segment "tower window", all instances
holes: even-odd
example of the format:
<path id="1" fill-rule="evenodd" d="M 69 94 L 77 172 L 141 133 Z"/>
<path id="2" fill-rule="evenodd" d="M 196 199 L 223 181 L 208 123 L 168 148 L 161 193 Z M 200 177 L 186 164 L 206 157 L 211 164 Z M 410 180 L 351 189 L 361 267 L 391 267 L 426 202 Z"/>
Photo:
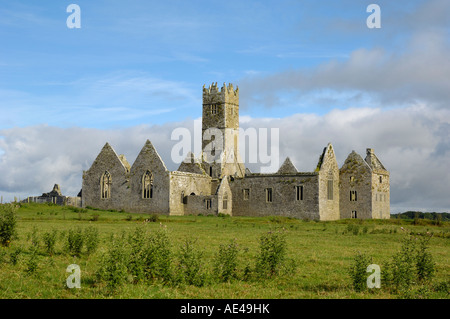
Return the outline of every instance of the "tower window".
<path id="1" fill-rule="evenodd" d="M 355 190 L 351 191 L 350 192 L 350 201 L 357 201 L 357 191 L 353 191 Z"/>
<path id="2" fill-rule="evenodd" d="M 101 182 L 101 198 L 103 199 L 107 199 L 111 198 L 111 188 L 112 180 L 111 175 L 108 171 L 104 171 L 106 172 L 102 175 Z"/>
<path id="3" fill-rule="evenodd" d="M 272 202 L 273 198 L 272 197 L 272 188 L 267 188 L 265 189 L 266 197 L 266 202 Z"/>
<path id="4" fill-rule="evenodd" d="M 212 106 L 211 104 L 211 114 L 217 114 L 217 104 L 213 104 Z"/>
<path id="5" fill-rule="evenodd" d="M 379 176 L 379 183 L 382 183 L 382 176 Z"/>
<path id="6" fill-rule="evenodd" d="M 296 199 L 297 201 L 302 200 L 303 200 L 303 185 L 299 186 L 294 187 L 296 188 Z"/>
<path id="7" fill-rule="evenodd" d="M 350 182 L 354 182 L 355 179 L 354 176 L 350 176 Z"/>
<path id="8" fill-rule="evenodd" d="M 212 200 L 211 199 L 207 199 L 206 202 L 206 209 L 211 209 L 212 205 Z"/>
<path id="9" fill-rule="evenodd" d="M 352 211 L 351 215 L 351 219 L 352 218 L 356 219 L 357 217 L 357 211 Z"/>
<path id="10" fill-rule="evenodd" d="M 243 189 L 243 199 L 245 200 L 249 200 L 250 190 L 251 189 Z"/>
<path id="11" fill-rule="evenodd" d="M 145 171 L 147 172 L 143 175 L 142 182 L 142 198 L 145 199 L 151 199 L 153 196 L 153 176 L 151 172 L 149 171 Z"/>

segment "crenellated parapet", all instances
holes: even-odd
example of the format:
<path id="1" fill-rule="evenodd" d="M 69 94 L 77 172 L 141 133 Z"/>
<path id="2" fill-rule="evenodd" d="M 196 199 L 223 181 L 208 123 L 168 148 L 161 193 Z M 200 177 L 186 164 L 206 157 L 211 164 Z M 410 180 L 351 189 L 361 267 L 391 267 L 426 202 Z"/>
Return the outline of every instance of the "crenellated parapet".
<path id="1" fill-rule="evenodd" d="M 203 105 L 219 104 L 224 103 L 235 105 L 239 105 L 239 89 L 236 85 L 236 89 L 234 89 L 233 84 L 229 82 L 228 87 L 225 82 L 220 89 L 216 81 L 207 87 L 203 86 Z"/>

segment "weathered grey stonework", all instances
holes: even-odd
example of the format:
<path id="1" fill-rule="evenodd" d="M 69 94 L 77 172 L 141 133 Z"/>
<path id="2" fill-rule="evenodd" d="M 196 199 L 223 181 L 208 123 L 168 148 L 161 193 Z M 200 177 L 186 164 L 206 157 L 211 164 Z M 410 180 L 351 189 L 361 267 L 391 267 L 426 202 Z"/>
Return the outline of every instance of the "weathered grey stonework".
<path id="1" fill-rule="evenodd" d="M 176 215 L 201 214 L 205 215 L 222 213 L 237 216 L 265 216 L 276 215 L 315 220 L 336 220 L 342 218 L 389 218 L 390 212 L 389 173 L 371 149 L 367 149 L 367 155 L 364 160 L 353 151 L 339 170 L 333 146 L 329 144 L 324 148 L 314 172 L 299 172 L 290 159 L 286 159 L 277 172 L 266 174 L 253 173 L 245 167 L 239 153 L 239 90 L 231 85 L 219 87 L 214 83 L 207 88 L 203 87 L 202 154 L 197 160 L 191 153 L 176 171 L 168 171 L 164 163 L 151 143 L 147 141 L 131 167 L 123 155 L 118 155 L 107 142 L 89 169 L 83 173 L 82 206 L 90 206 L 106 209 L 126 210 L 132 212 Z"/>

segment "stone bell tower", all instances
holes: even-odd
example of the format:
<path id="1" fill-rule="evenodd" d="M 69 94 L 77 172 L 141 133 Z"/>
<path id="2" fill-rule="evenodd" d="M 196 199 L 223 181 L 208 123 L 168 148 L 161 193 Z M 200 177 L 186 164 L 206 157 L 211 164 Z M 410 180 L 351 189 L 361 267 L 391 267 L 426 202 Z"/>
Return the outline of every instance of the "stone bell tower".
<path id="1" fill-rule="evenodd" d="M 245 174 L 245 168 L 239 153 L 239 88 L 234 89 L 231 83 L 227 86 L 225 84 L 219 89 L 217 82 L 212 84 L 207 88 L 203 87 L 202 141 L 202 164 L 204 169 L 211 177 L 220 179 L 224 176 L 229 175 L 242 178 Z"/>

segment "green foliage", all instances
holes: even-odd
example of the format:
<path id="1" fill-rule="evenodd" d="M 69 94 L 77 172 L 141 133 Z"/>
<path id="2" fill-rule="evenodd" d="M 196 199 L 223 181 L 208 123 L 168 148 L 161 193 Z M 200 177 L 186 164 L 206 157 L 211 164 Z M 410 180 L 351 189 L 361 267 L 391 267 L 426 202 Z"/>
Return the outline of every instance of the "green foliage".
<path id="1" fill-rule="evenodd" d="M 43 239 L 45 247 L 47 253 L 51 256 L 55 253 L 55 246 L 57 238 L 57 230 L 53 230 L 50 232 L 45 232 L 43 236 Z"/>
<path id="2" fill-rule="evenodd" d="M 38 254 L 37 250 L 33 250 L 29 256 L 27 263 L 26 273 L 29 275 L 35 274 L 37 272 L 38 266 Z"/>
<path id="3" fill-rule="evenodd" d="M 367 268 L 371 263 L 371 259 L 365 254 L 358 252 L 354 257 L 353 262 L 349 270 L 349 274 L 352 280 L 353 289 L 358 292 L 364 291 L 367 287 Z"/>
<path id="4" fill-rule="evenodd" d="M 89 226 L 84 230 L 83 234 L 84 238 L 83 240 L 85 245 L 87 255 L 90 255 L 94 253 L 97 249 L 99 245 L 99 233 L 97 228 L 90 226 Z"/>
<path id="5" fill-rule="evenodd" d="M 17 236 L 16 224 L 17 223 L 16 218 L 17 206 L 10 204 L 1 204 L 0 207 L 0 244 L 5 247 L 8 247 L 13 239 Z"/>
<path id="6" fill-rule="evenodd" d="M 286 235 L 284 231 L 270 231 L 260 236 L 260 245 L 259 254 L 257 257 L 256 266 L 255 270 L 256 274 L 262 277 L 270 277 L 278 274 L 279 270 L 286 258 Z"/>
<path id="7" fill-rule="evenodd" d="M 69 229 L 66 244 L 66 250 L 69 254 L 73 256 L 80 257 L 81 255 L 82 250 L 84 242 L 84 238 L 82 230 L 80 227 L 78 227 L 74 229 Z"/>
<path id="8" fill-rule="evenodd" d="M 196 240 L 191 239 L 187 238 L 184 243 L 180 248 L 178 259 L 178 271 L 177 276 L 175 279 L 177 283 L 182 283 L 190 285 L 201 286 L 205 283 L 206 275 L 202 272 L 202 268 L 203 260 L 202 262 L 203 253 L 197 249 L 196 245 Z"/>
<path id="9" fill-rule="evenodd" d="M 431 254 L 429 251 L 429 242 L 432 236 L 425 236 L 423 237 L 419 237 L 419 241 L 417 246 L 416 261 L 415 260 L 416 265 L 417 277 L 420 282 L 429 281 L 433 278 L 435 271 L 435 263 Z"/>
<path id="10" fill-rule="evenodd" d="M 237 278 L 238 254 L 239 250 L 235 239 L 233 239 L 228 245 L 222 244 L 220 245 L 219 250 L 214 259 L 214 268 L 213 272 L 215 276 L 219 282 L 226 282 Z"/>
<path id="11" fill-rule="evenodd" d="M 410 234 L 403 241 L 400 251 L 393 255 L 391 261 L 387 263 L 384 279 L 387 284 L 393 287 L 395 291 L 402 292 L 406 292 L 410 289 L 412 285 L 418 283 L 430 282 L 434 275 L 435 271 L 435 264 L 432 256 L 428 250 L 431 236 L 427 234 L 422 237 L 416 237 Z"/>
<path id="12" fill-rule="evenodd" d="M 129 257 L 123 237 L 118 238 L 113 238 L 112 242 L 107 251 L 102 255 L 99 268 L 96 273 L 96 277 L 100 280 L 106 282 L 108 287 L 112 289 L 116 288 L 127 280 L 128 276 L 128 270 L 127 266 Z"/>
<path id="13" fill-rule="evenodd" d="M 11 264 L 15 266 L 19 262 L 19 258 L 23 251 L 21 247 L 17 247 L 19 248 L 15 248 L 14 250 L 10 252 L 9 259 Z"/>
<path id="14" fill-rule="evenodd" d="M 172 255 L 170 246 L 170 240 L 168 237 L 166 231 L 160 230 L 155 232 L 151 233 L 144 248 L 144 252 L 143 256 L 144 260 L 144 272 L 147 279 L 160 279 L 168 281 L 171 277 L 171 272 L 170 274 Z"/>

